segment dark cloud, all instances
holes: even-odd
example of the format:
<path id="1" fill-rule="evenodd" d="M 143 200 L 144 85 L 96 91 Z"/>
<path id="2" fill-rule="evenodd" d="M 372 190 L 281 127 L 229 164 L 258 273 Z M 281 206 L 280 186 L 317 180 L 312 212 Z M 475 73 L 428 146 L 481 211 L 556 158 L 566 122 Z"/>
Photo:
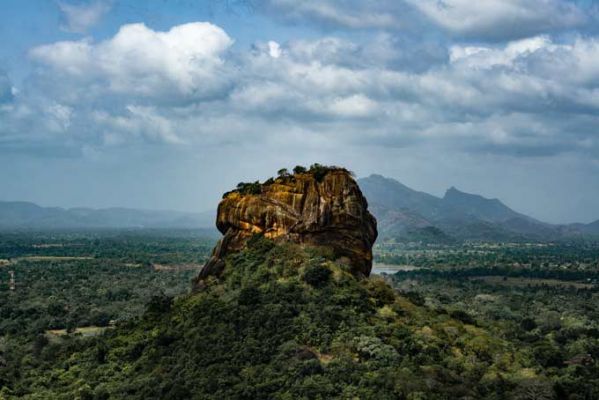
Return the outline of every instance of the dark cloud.
<path id="1" fill-rule="evenodd" d="M 544 33 L 550 33 L 584 27 L 591 27 L 594 20 L 592 12 L 578 2 L 566 0 L 490 0 L 474 2 L 470 0 L 398 0 L 394 1 L 380 0 L 309 0 L 305 1 L 283 0 L 255 0 L 251 3 L 259 10 L 282 20 L 312 24 L 326 28 L 361 29 L 379 29 L 404 33 L 415 32 L 426 36 L 436 29 L 457 38 L 465 38 L 478 41 L 500 41 L 517 39 Z"/>
<path id="2" fill-rule="evenodd" d="M 250 3 L 258 10 L 280 19 L 291 22 L 300 22 L 320 25 L 325 28 L 373 29 L 396 30 L 415 30 L 425 22 L 421 13 L 404 0 L 391 1 L 369 0 L 308 0 L 299 2 L 292 0 L 254 0 Z"/>

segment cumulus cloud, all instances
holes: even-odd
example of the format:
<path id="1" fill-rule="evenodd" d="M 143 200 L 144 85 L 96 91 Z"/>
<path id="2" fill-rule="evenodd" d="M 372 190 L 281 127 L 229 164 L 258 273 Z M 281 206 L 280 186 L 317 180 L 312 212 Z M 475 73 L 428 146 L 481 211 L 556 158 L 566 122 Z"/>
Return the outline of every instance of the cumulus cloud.
<path id="1" fill-rule="evenodd" d="M 123 96 L 134 96 L 164 101 L 184 99 L 200 99 L 219 95 L 227 84 L 224 69 L 223 55 L 234 41 L 220 28 L 212 24 L 199 22 L 176 26 L 166 32 L 155 31 L 142 24 L 124 25 L 115 36 L 103 42 L 95 43 L 90 39 L 59 42 L 34 48 L 30 54 L 35 61 L 48 67 L 49 73 L 75 83 L 80 90 L 89 91 L 90 87 L 99 94 L 117 94 Z"/>
<path id="2" fill-rule="evenodd" d="M 525 157 L 577 152 L 596 158 L 598 147 L 595 130 L 599 108 L 599 44 L 595 38 L 578 36 L 556 42 L 549 34 L 498 44 L 457 43 L 443 47 L 424 66 L 407 62 L 412 48 L 390 32 L 374 32 L 355 40 L 330 35 L 313 40 L 265 41 L 246 49 L 232 49 L 233 39 L 219 27 L 208 23 L 192 23 L 173 27 L 167 32 L 154 31 L 142 24 L 124 25 L 113 37 L 99 43 L 89 39 L 54 43 L 32 49 L 31 57 L 39 67 L 31 84 L 38 91 L 35 102 L 20 101 L 9 125 L 15 127 L 11 136 L 45 127 L 45 132 L 84 146 L 115 147 L 130 143 L 164 143 L 177 146 L 244 144 L 297 142 L 298 146 L 336 147 L 340 144 L 397 147 L 428 143 L 472 153 L 483 152 Z"/>
<path id="3" fill-rule="evenodd" d="M 111 10 L 111 2 L 104 0 L 96 0 L 88 3 L 75 3 L 60 1 L 58 2 L 58 6 L 62 14 L 62 20 L 61 29 L 68 32 L 79 33 L 84 33 L 94 26 L 99 23 L 103 16 Z"/>
<path id="4" fill-rule="evenodd" d="M 369 63 L 363 45 L 345 43 L 339 38 L 289 44 L 283 47 L 282 56 L 276 59 L 269 57 L 266 50 L 244 59 L 244 68 L 252 75 L 232 93 L 231 104 L 246 112 L 292 119 L 297 123 L 323 130 L 341 128 L 345 133 L 344 140 L 360 140 L 368 130 L 373 141 L 405 143 L 406 139 L 425 141 L 446 141 L 444 145 L 472 150 L 476 149 L 520 156 L 556 154 L 560 152 L 583 151 L 588 154 L 597 149 L 592 126 L 599 111 L 596 61 L 599 57 L 596 39 L 578 37 L 568 43 L 555 43 L 546 35 L 492 46 L 452 46 L 449 63 L 424 71 L 399 70 L 389 66 Z M 364 124 L 356 125 L 355 119 L 363 120 Z"/>

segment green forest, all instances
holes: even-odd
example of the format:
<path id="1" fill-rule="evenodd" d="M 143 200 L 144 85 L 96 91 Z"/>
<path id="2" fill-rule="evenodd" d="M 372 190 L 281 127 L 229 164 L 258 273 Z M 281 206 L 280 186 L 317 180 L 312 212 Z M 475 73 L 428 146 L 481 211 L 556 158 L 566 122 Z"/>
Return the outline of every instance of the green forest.
<path id="1" fill-rule="evenodd" d="M 553 246 L 476 245 L 405 248 L 387 245 L 374 250 L 377 257 L 400 266 L 419 260 L 417 269 L 359 280 L 349 273 L 345 265 L 336 263 L 327 249 L 278 244 L 257 236 L 243 252 L 228 257 L 223 279 L 212 281 L 199 293 L 190 293 L 190 282 L 210 253 L 215 240 L 192 231 L 135 231 L 127 232 L 83 232 L 2 234 L 0 252 L 0 398 L 59 399 L 331 399 L 599 399 L 599 294 L 595 285 L 598 249 L 591 244 L 562 244 L 554 246 L 572 246 L 572 257 Z M 14 271 L 15 289 L 11 291 L 9 271 Z M 520 267 L 534 262 L 534 269 Z"/>

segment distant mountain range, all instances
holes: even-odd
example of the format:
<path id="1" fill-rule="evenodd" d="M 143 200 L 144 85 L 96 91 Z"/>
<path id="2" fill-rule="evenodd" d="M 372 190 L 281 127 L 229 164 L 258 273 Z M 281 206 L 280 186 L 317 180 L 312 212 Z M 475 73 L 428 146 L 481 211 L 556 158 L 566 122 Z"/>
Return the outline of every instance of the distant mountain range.
<path id="1" fill-rule="evenodd" d="M 170 211 L 142 210 L 122 208 L 95 209 L 87 208 L 75 208 L 67 209 L 55 207 L 43 207 L 27 202 L 12 202 L 0 201 L 0 230 L 21 229 L 49 230 L 54 229 L 113 229 L 136 228 L 183 228 L 187 229 L 202 228 L 214 228 L 215 212 L 193 213 Z"/>
<path id="2" fill-rule="evenodd" d="M 370 177 L 359 179 L 359 184 L 370 205 L 370 209 L 377 219 L 381 238 L 402 241 L 447 242 L 459 240 L 509 241 L 528 240 L 554 240 L 593 235 L 599 236 L 599 221 L 589 224 L 574 224 L 558 225 L 546 223 L 512 210 L 497 199 L 488 199 L 479 195 L 464 193 L 452 186 L 442 198 L 414 190 L 395 180 L 378 175 L 371 175 Z"/>
<path id="3" fill-rule="evenodd" d="M 361 189 L 368 200 L 370 210 L 377 219 L 380 239 L 408 242 L 447 243 L 466 240 L 501 241 L 556 240 L 599 235 L 599 220 L 590 224 L 569 224 L 559 225 L 546 223 L 512 210 L 500 201 L 462 192 L 452 186 L 442 198 L 414 190 L 395 180 L 378 175 L 373 175 L 358 180 Z M 199 213 L 112 208 L 103 209 L 42 207 L 28 202 L 0 202 L 0 230 L 26 229 L 31 230 L 75 229 L 134 229 L 139 228 L 162 229 L 209 229 L 215 231 L 215 211 Z"/>

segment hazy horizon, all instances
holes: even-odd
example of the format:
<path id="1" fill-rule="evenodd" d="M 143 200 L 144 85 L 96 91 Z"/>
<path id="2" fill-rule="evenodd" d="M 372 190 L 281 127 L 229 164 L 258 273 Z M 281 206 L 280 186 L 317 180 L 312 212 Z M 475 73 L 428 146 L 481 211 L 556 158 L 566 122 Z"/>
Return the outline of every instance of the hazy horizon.
<path id="1" fill-rule="evenodd" d="M 599 219 L 599 41 L 599 7 L 590 0 L 491 0 L 474 4 L 463 0 L 335 1 L 328 0 L 296 2 L 285 0 L 144 2 L 140 0 L 8 0 L 3 3 L 0 57 L 0 180 L 3 200 L 28 201 L 45 206 L 106 208 L 110 207 L 201 212 L 215 209 L 221 195 L 241 181 L 266 180 L 280 168 L 317 163 L 345 166 L 361 178 L 374 173 L 395 179 L 413 189 L 441 196 L 450 187 L 500 200 L 514 210 L 550 223 L 591 222 Z"/>
<path id="2" fill-rule="evenodd" d="M 163 208 L 137 207 L 134 205 L 125 206 L 116 204 L 99 206 L 89 205 L 85 205 L 43 204 L 33 201 L 21 199 L 14 199 L 0 198 L 0 201 L 9 202 L 26 202 L 33 203 L 39 206 L 50 208 L 54 207 L 66 209 L 80 208 L 99 209 L 119 209 L 117 208 L 145 211 L 172 211 L 176 212 L 200 214 L 209 213 L 216 213 L 216 209 L 220 199 L 220 195 L 212 208 L 204 209 L 173 209 Z M 424 190 L 412 187 L 409 188 L 416 191 L 428 193 L 439 198 L 443 198 L 447 190 L 454 188 L 462 192 L 475 195 L 479 195 L 488 199 L 492 198 L 479 193 L 463 191 L 461 188 L 452 185 L 440 193 L 434 193 Z M 539 219 L 542 222 L 546 222 L 558 224 L 579 223 L 590 223 L 599 221 L 599 218 L 586 221 L 563 221 L 555 222 Z M 501 198 L 496 198 L 516 212 L 522 212 L 504 202 Z M 369 177 L 372 175 L 381 175 L 376 173 L 363 176 L 355 176 L 358 180 Z M 391 179 L 403 184 L 404 183 L 395 178 L 384 176 L 384 178 Z M 534 215 L 523 212 L 523 214 L 534 217 Z M 229 189 L 233 189 L 233 184 Z M 263 182 L 265 179 L 261 179 Z"/>

